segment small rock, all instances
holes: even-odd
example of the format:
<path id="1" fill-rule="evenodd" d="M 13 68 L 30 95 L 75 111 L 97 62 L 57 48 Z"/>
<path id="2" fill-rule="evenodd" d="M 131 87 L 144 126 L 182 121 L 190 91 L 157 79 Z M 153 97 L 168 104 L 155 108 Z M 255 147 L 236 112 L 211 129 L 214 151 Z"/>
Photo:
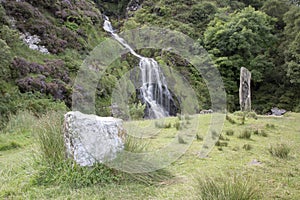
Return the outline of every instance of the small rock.
<path id="1" fill-rule="evenodd" d="M 271 110 L 271 115 L 277 116 L 281 116 L 287 112 L 286 110 L 277 108 L 277 107 L 273 108 Z"/>
<path id="2" fill-rule="evenodd" d="M 253 160 L 248 164 L 250 165 L 254 166 L 252 165 L 259 166 L 263 164 L 259 161 L 255 159 Z"/>
<path id="3" fill-rule="evenodd" d="M 207 109 L 209 110 L 204 110 L 200 111 L 200 114 L 209 114 L 213 113 L 213 110 L 211 109 Z"/>

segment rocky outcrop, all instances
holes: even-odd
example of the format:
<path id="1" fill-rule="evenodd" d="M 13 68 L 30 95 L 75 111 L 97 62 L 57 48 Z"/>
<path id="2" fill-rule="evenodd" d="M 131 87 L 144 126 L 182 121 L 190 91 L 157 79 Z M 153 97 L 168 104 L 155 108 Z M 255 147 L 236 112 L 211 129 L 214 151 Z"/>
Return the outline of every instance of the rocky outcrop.
<path id="1" fill-rule="evenodd" d="M 118 152 L 122 151 L 124 148 L 123 137 L 125 136 L 125 132 L 122 126 L 122 120 L 110 117 L 101 117 L 94 115 L 87 115 L 77 111 L 75 112 L 69 112 L 65 115 L 64 128 L 64 134 L 67 156 L 75 160 L 75 162 L 82 166 L 91 166 L 97 163 L 102 163 L 106 161 L 110 161 L 116 158 Z"/>

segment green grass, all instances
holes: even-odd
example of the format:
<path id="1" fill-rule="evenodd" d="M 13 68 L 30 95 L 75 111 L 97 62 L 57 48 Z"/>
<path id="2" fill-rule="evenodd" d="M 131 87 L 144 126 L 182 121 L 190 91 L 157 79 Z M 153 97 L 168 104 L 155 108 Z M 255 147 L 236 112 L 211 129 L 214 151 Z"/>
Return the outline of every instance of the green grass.
<path id="1" fill-rule="evenodd" d="M 271 145 L 269 148 L 269 150 L 270 154 L 279 158 L 288 158 L 288 156 L 291 150 L 289 146 L 287 144 L 279 143 L 281 144 Z"/>
<path id="2" fill-rule="evenodd" d="M 209 177 L 205 179 L 200 179 L 198 180 L 198 184 L 196 190 L 200 190 L 198 195 L 200 200 L 214 200 L 212 199 L 221 200 L 248 200 L 261 199 L 261 195 L 260 192 L 254 182 L 248 179 L 243 178 L 234 176 L 233 178 L 229 177 L 220 178 L 216 179 L 213 179 Z"/>
<path id="3" fill-rule="evenodd" d="M 155 126 L 155 122 L 150 120 L 136 121 L 129 122 L 124 124 L 134 139 L 131 138 L 127 150 L 140 152 L 158 150 L 165 147 L 172 141 L 179 147 L 188 145 L 178 143 L 178 133 L 187 142 L 190 137 L 194 139 L 187 151 L 176 161 L 162 170 L 145 174 L 135 174 L 127 175 L 100 165 L 90 168 L 83 168 L 78 166 L 71 161 L 58 162 L 52 165 L 45 161 L 44 157 L 50 158 L 54 155 L 60 155 L 61 149 L 55 148 L 52 144 L 61 143 L 57 124 L 61 123 L 61 114 L 53 113 L 37 118 L 26 112 L 11 118 L 10 126 L 0 133 L 0 144 L 8 144 L 12 141 L 21 146 L 0 152 L 0 199 L 150 199 L 207 199 L 208 194 L 219 190 L 220 199 L 233 199 L 241 196 L 241 191 L 245 191 L 246 197 L 243 199 L 300 199 L 300 159 L 298 155 L 300 148 L 300 114 L 291 113 L 290 115 L 279 118 L 267 116 L 257 116 L 257 120 L 253 118 L 246 118 L 244 126 L 239 123 L 233 124 L 225 120 L 223 139 L 229 138 L 229 140 L 220 140 L 221 143 L 226 142 L 227 146 L 223 145 L 221 152 L 216 146 L 206 158 L 201 158 L 197 156 L 208 132 L 208 127 L 211 123 L 211 115 L 193 116 L 181 131 L 175 127 L 165 128 L 159 128 Z M 288 144 L 288 150 L 287 157 L 283 159 L 273 155 L 270 151 L 270 146 L 274 150 L 280 148 L 275 144 Z M 250 140 L 245 140 L 237 137 L 245 130 L 264 130 L 268 137 L 253 133 Z M 46 151 L 53 153 L 44 154 L 40 145 L 44 138 L 49 142 L 44 141 L 45 146 L 51 147 Z M 177 117 L 165 119 L 166 124 L 174 124 L 178 121 Z M 252 165 L 252 160 L 258 160 L 261 165 Z M 227 134 L 226 129 L 231 131 L 236 134 Z M 230 115 L 237 122 L 238 116 Z M 196 135 L 204 138 L 196 140 Z M 267 124 L 275 126 L 267 128 Z M 38 137 L 37 130 L 42 134 Z M 251 198 L 245 198 L 253 195 Z M 27 116 L 22 118 L 21 115 Z M 49 137 L 53 137 L 48 141 Z"/>
<path id="4" fill-rule="evenodd" d="M 249 130 L 243 130 L 242 132 L 238 137 L 238 138 L 243 139 L 250 139 L 252 134 L 253 133 Z"/>

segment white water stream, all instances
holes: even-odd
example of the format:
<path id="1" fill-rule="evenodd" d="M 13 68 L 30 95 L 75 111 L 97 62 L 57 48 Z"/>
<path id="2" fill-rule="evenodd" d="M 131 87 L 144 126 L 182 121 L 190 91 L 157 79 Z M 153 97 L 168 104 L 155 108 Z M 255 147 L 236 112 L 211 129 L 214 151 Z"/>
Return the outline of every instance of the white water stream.
<path id="1" fill-rule="evenodd" d="M 140 59 L 139 66 L 141 71 L 142 85 L 140 89 L 141 95 L 149 110 L 149 117 L 157 119 L 157 118 L 161 118 L 169 116 L 170 108 L 170 101 L 172 98 L 172 96 L 168 89 L 164 76 L 157 62 L 152 58 L 144 57 L 135 52 L 128 43 L 115 32 L 108 17 L 104 15 L 104 23 L 103 27 L 105 31 L 109 32 L 113 37 L 117 41 L 130 51 L 130 53 Z"/>

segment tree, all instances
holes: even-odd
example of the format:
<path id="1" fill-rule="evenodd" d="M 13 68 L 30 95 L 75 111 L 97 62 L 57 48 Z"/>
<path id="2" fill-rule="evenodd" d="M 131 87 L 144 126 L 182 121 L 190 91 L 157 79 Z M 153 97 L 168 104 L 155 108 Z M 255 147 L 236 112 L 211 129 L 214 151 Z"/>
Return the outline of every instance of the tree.
<path id="1" fill-rule="evenodd" d="M 220 72 L 224 79 L 225 85 L 228 95 L 228 102 L 232 103 L 229 107 L 229 109 L 233 109 L 237 107 L 238 103 L 238 94 L 239 72 L 241 67 L 245 67 L 251 70 L 254 82 L 259 83 L 263 81 L 264 77 L 264 73 L 268 68 L 273 67 L 273 64 L 269 58 L 269 48 L 273 45 L 276 40 L 276 38 L 272 32 L 275 20 L 266 14 L 251 7 L 247 7 L 241 11 L 233 13 L 227 16 L 228 15 L 217 16 L 209 25 L 204 34 L 204 44 L 206 48 L 213 56 L 215 63 L 219 68 Z"/>
<path id="2" fill-rule="evenodd" d="M 291 83 L 296 84 L 300 84 L 300 7 L 296 6 L 293 6 L 290 10 L 290 11 L 285 14 L 284 19 L 285 23 L 287 24 L 284 31 L 285 38 L 286 40 L 283 45 L 282 48 L 284 48 L 284 52 L 286 65 L 287 75 L 289 78 Z"/>
<path id="3" fill-rule="evenodd" d="M 289 9 L 289 5 L 287 0 L 269 0 L 265 2 L 262 8 L 262 12 L 263 11 L 270 16 L 277 18 L 276 27 L 277 30 L 281 31 L 284 29 L 285 25 L 285 23 L 283 19 L 284 15 Z"/>

